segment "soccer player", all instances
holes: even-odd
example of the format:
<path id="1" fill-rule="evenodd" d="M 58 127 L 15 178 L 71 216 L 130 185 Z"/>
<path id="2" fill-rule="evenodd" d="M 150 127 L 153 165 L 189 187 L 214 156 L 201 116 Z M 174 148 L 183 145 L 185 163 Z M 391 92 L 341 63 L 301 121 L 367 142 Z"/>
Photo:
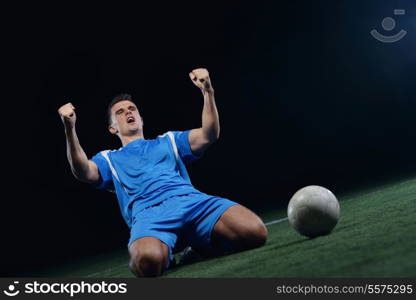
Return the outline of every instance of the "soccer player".
<path id="1" fill-rule="evenodd" d="M 202 91 L 204 102 L 201 127 L 186 131 L 174 131 L 168 132 L 154 139 L 145 139 L 143 132 L 143 120 L 131 96 L 127 94 L 120 94 L 111 101 L 108 107 L 109 132 L 118 136 L 122 144 L 121 149 L 110 151 L 102 151 L 89 160 L 78 140 L 75 128 L 76 119 L 75 108 L 70 102 L 59 108 L 58 112 L 64 124 L 67 144 L 67 157 L 73 174 L 78 180 L 92 184 L 98 188 L 116 192 L 121 212 L 130 230 L 130 239 L 128 245 L 130 257 L 129 267 L 133 274 L 139 277 L 160 276 L 173 260 L 173 253 L 188 246 L 207 254 L 221 254 L 259 247 L 265 244 L 267 237 L 267 230 L 261 219 L 251 211 L 238 203 L 222 198 L 205 194 L 193 188 L 184 165 L 202 156 L 208 146 L 217 140 L 220 132 L 219 119 L 214 97 L 214 92 L 207 69 L 198 68 L 189 73 L 190 79 Z"/>

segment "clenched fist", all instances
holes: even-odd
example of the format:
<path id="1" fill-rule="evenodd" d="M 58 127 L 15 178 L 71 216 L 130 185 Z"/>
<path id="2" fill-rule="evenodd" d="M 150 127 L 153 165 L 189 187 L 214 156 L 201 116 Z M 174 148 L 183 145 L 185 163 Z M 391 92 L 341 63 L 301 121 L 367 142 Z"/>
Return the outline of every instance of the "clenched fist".
<path id="1" fill-rule="evenodd" d="M 210 80 L 208 70 L 203 68 L 199 68 L 194 70 L 189 73 L 190 78 L 195 85 L 200 88 L 202 92 L 212 92 L 213 90 Z"/>
<path id="2" fill-rule="evenodd" d="M 73 128 L 75 124 L 76 120 L 75 108 L 71 103 L 67 103 L 59 108 L 58 111 L 59 114 L 62 120 L 62 121 L 66 127 Z"/>

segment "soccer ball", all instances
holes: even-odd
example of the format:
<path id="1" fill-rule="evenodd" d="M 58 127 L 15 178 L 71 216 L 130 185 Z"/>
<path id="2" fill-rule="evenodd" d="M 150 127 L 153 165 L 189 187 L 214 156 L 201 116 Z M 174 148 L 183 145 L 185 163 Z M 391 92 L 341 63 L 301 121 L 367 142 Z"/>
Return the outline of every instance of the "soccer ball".
<path id="1" fill-rule="evenodd" d="M 337 199 L 332 192 L 325 188 L 320 186 L 311 185 L 298 190 L 292 197 L 288 205 L 288 211 L 287 209 L 289 223 L 296 231 L 302 235 L 312 238 L 330 233 L 337 223 L 340 215 L 340 207 Z"/>

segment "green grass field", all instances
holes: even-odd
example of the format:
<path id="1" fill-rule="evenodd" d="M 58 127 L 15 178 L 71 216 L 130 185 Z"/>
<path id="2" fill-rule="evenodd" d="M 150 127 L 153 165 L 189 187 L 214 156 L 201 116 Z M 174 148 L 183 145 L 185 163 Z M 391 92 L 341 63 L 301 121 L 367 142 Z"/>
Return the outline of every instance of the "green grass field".
<path id="1" fill-rule="evenodd" d="M 264 247 L 227 256 L 207 260 L 184 266 L 180 266 L 165 273 L 164 277 L 186 278 L 219 277 L 416 277 L 416 178 L 375 188 L 349 195 L 338 195 L 341 206 L 341 219 L 330 235 L 313 239 L 303 237 L 296 233 L 286 221 L 268 226 L 269 234 L 268 242 Z M 84 260 L 47 272 L 43 275 L 51 277 L 133 277 L 127 267 L 128 256 L 126 249 Z M 286 217 L 286 210 L 267 212 L 261 216 L 265 222 Z"/>

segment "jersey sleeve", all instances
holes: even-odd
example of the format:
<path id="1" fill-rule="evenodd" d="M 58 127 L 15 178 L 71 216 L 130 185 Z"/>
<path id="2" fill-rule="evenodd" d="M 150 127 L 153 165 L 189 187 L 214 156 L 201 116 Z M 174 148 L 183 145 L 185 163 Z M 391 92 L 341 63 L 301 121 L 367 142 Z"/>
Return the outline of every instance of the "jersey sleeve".
<path id="1" fill-rule="evenodd" d="M 200 158 L 202 155 L 195 155 L 192 151 L 189 142 L 189 136 L 190 130 L 186 130 L 188 131 L 173 131 L 174 136 L 175 140 L 178 150 L 179 155 L 184 163 L 189 163 L 195 160 Z"/>
<path id="2" fill-rule="evenodd" d="M 93 184 L 93 186 L 99 189 L 112 190 L 114 190 L 114 186 L 113 181 L 111 170 L 108 164 L 108 163 L 101 153 L 99 153 L 90 159 L 97 165 L 100 175 L 100 180 L 97 182 Z"/>

